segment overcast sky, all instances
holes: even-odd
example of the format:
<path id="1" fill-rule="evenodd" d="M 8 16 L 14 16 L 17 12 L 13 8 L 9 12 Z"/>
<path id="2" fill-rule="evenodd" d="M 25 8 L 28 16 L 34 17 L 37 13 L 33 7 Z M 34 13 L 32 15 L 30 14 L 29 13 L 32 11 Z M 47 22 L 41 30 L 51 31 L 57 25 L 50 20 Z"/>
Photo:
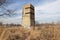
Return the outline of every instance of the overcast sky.
<path id="1" fill-rule="evenodd" d="M 16 12 L 16 15 L 11 17 L 6 16 L 4 19 L 4 17 L 0 18 L 0 22 L 7 23 L 11 23 L 20 24 L 22 20 L 21 17 L 22 19 L 22 6 L 25 4 L 32 4 L 35 8 L 35 20 L 41 23 L 45 23 L 48 22 L 48 23 L 60 21 L 60 0 L 9 0 L 9 2 L 12 2 L 10 4 L 5 6 L 6 10 L 7 9 L 15 10 L 16 8 L 15 14 Z M 1 8 L 1 10 L 2 10 L 2 9 Z"/>

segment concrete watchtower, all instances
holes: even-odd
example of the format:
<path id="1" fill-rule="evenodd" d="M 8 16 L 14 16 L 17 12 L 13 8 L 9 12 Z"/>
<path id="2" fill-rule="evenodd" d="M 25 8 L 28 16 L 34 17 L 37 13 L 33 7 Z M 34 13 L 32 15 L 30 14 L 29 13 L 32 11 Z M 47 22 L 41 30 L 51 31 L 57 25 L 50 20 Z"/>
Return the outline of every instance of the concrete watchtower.
<path id="1" fill-rule="evenodd" d="M 35 17 L 34 10 L 34 6 L 30 4 L 27 4 L 23 6 L 22 13 L 22 26 L 27 27 L 36 25 L 35 24 Z"/>

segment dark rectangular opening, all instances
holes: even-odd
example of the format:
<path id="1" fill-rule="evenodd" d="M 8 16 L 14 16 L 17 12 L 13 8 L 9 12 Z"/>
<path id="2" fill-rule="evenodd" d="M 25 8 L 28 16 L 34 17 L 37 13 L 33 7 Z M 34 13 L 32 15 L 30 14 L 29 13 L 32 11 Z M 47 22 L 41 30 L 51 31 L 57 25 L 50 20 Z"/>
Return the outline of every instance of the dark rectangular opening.
<path id="1" fill-rule="evenodd" d="M 24 14 L 29 14 L 31 12 L 28 12 Z"/>
<path id="2" fill-rule="evenodd" d="M 31 7 L 28 7 L 24 9 L 29 9 L 29 8 L 33 10 L 35 9 Z"/>

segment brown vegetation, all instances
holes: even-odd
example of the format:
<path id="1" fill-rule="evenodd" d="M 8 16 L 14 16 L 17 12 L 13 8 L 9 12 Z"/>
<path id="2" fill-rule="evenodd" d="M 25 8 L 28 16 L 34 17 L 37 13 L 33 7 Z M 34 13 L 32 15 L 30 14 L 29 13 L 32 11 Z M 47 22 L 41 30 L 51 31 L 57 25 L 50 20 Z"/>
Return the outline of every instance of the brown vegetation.
<path id="1" fill-rule="evenodd" d="M 6 27 L 4 28 L 4 27 L 0 27 L 0 38 L 4 29 L 6 31 L 5 38 L 8 38 L 6 40 L 60 40 L 60 25 L 59 24 L 40 24 L 39 26 L 31 27 L 30 29 L 26 29 L 22 27 L 7 27 L 7 28 Z M 7 37 L 6 34 L 10 36 Z M 0 40 L 4 40 L 3 38 L 1 39 Z M 8 33 L 8 34 L 7 33 Z"/>

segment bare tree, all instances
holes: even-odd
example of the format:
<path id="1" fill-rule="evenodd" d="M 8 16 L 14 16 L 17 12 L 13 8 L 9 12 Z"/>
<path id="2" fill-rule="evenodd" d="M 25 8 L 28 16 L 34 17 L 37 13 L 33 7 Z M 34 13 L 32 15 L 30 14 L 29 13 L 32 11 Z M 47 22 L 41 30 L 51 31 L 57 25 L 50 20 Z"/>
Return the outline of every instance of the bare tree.
<path id="1" fill-rule="evenodd" d="M 0 6 L 4 4 L 6 1 L 7 0 L 0 0 Z"/>
<path id="2" fill-rule="evenodd" d="M 4 5 L 4 4 L 8 4 L 8 2 L 5 2 L 8 0 L 0 0 L 0 8 L 1 8 L 6 11 L 1 13 L 3 14 L 0 13 L 0 16 L 5 16 L 3 15 L 10 16 L 16 14 L 14 12 L 16 11 L 11 9 L 6 9 Z M 1 11 L 0 10 L 0 12 L 1 12 Z"/>

